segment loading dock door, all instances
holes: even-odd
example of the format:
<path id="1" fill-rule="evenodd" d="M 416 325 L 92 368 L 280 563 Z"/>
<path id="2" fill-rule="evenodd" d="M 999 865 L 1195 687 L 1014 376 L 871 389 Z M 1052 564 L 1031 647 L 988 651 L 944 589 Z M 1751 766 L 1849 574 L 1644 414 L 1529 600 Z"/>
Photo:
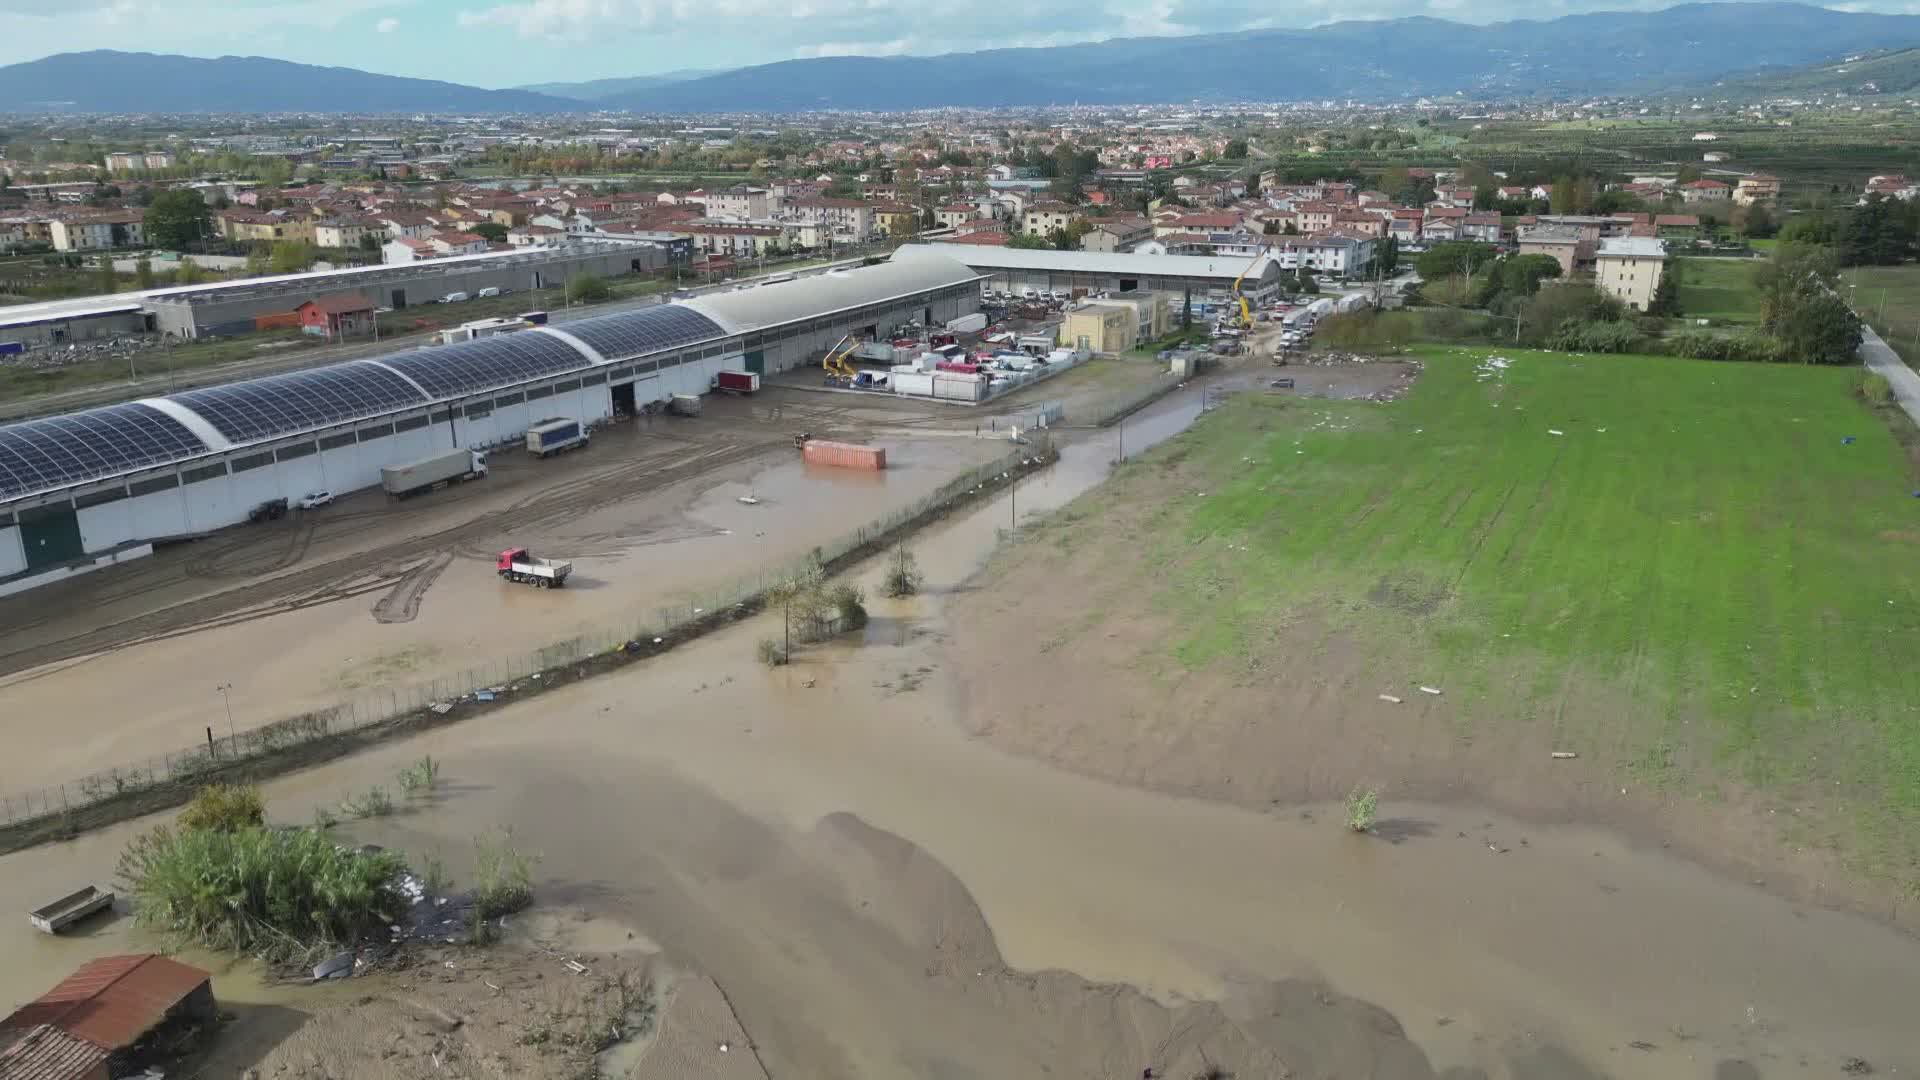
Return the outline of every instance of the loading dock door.
<path id="1" fill-rule="evenodd" d="M 396 288 L 391 291 L 391 299 L 390 306 L 396 310 L 402 309 L 407 306 L 405 290 Z"/>
<path id="2" fill-rule="evenodd" d="M 765 374 L 765 363 L 764 350 L 753 350 L 746 353 L 744 359 L 746 372 Z"/>
<path id="3" fill-rule="evenodd" d="M 84 557 L 85 551 L 75 511 L 70 507 L 23 511 L 19 516 L 19 528 L 28 568 L 36 569 L 63 564 Z"/>
<path id="4" fill-rule="evenodd" d="M 635 384 L 630 382 L 610 386 L 612 411 L 614 417 L 630 417 L 636 414 L 636 399 Z"/>

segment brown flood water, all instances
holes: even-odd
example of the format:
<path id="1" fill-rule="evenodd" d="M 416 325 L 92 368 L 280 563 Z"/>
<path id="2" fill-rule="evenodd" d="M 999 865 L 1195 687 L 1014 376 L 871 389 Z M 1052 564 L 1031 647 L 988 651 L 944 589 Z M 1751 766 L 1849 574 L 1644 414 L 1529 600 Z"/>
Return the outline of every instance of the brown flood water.
<path id="1" fill-rule="evenodd" d="M 382 623 L 371 614 L 380 592 L 142 644 L 0 679 L 0 734 L 14 752 L 0 760 L 0 794 L 11 794 L 193 746 L 211 724 L 217 737 L 229 734 L 226 703 L 213 687 L 229 683 L 233 726 L 241 731 L 279 718 L 531 655 L 543 646 L 604 626 L 655 621 L 658 608 L 792 559 L 927 494 L 964 470 L 1007 453 L 1007 443 L 958 437 L 877 440 L 890 454 L 890 468 L 879 476 L 804 467 L 783 451 L 665 490 L 533 529 L 504 533 L 462 546 L 432 581 L 410 621 Z M 493 554 L 510 543 L 575 562 L 576 573 L 563 591 L 536 590 L 502 583 L 494 573 Z M 55 726 L 43 721 L 56 714 L 73 720 Z M 761 501 L 749 507 L 737 499 L 749 494 Z M 33 603 L 31 593 L 5 602 Z"/>
<path id="2" fill-rule="evenodd" d="M 1047 1037 L 1031 1015 L 989 1012 L 986 997 L 934 978 L 874 935 L 874 924 L 907 918 L 880 878 L 862 877 L 819 853 L 822 822 L 848 819 L 901 838 L 953 874 L 978 905 L 1007 966 L 1138 986 L 1160 1001 L 1220 1000 L 1234 1011 L 1274 980 L 1308 977 L 1388 1010 L 1436 1068 L 1477 1067 L 1494 1077 L 1832 1077 L 1854 1056 L 1893 1076 L 1920 1068 L 1913 1002 L 1920 998 L 1920 942 L 1859 917 L 1799 907 L 1597 829 L 1531 826 L 1460 808 L 1390 804 L 1381 841 L 1347 834 L 1334 807 L 1292 807 L 1268 813 L 1129 789 L 1052 770 L 966 738 L 952 721 L 963 680 L 943 667 L 941 596 L 976 571 L 1013 509 L 1004 497 L 915 544 L 931 588 L 913 601 L 877 601 L 865 642 L 812 650 L 792 667 L 768 672 L 750 659 L 766 620 L 702 640 L 646 666 L 525 701 L 483 718 L 269 784 L 275 816 L 292 821 L 428 751 L 444 762 L 445 789 L 430 803 L 354 833 L 404 850 L 440 850 L 458 872 L 469 836 L 502 822 L 539 853 L 543 899 L 633 926 L 724 987 L 775 1075 L 1030 1075 Z M 133 825 L 4 858 L 0 908 L 14 908 L 108 874 Z M 125 945 L 124 921 L 72 942 L 19 933 L 0 938 L 0 1000 L 31 995 L 81 957 Z M 1070 446 L 1061 464 L 1018 489 L 1021 512 L 1057 506 L 1098 480 L 1115 451 L 1115 431 Z M 1199 401 L 1187 392 L 1127 423 L 1128 452 L 1185 425 Z M 1431 1075 L 1376 1063 L 1316 1075 Z"/>

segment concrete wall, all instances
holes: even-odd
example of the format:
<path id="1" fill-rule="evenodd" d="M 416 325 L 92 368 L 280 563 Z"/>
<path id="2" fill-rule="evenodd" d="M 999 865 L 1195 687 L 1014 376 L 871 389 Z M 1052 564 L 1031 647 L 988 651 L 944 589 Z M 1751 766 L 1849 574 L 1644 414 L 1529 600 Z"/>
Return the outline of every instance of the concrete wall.
<path id="1" fill-rule="evenodd" d="M 21 342 L 31 347 L 58 343 L 83 342 L 142 333 L 146 331 L 147 317 L 144 312 L 129 313 L 44 322 L 20 326 L 0 327 L 0 343 Z M 4 315 L 6 308 L 0 308 L 0 315 Z"/>
<path id="2" fill-rule="evenodd" d="M 391 274 L 370 273 L 335 279 L 319 279 L 305 288 L 272 287 L 254 295 L 210 299 L 197 303 L 157 300 L 150 303 L 158 330 L 185 337 L 248 332 L 255 316 L 290 311 L 305 300 L 325 296 L 363 294 L 380 307 L 398 307 L 394 293 L 400 291 L 406 307 L 425 306 L 454 291 L 474 295 L 484 288 L 499 288 L 516 292 L 557 288 L 568 279 L 585 274 L 610 277 L 663 268 L 667 263 L 663 249 L 637 245 L 612 252 L 568 255 L 557 252 L 551 261 L 506 264 L 454 263 L 438 266 L 432 262 L 394 267 Z M 457 314 L 458 305 L 444 310 Z"/>

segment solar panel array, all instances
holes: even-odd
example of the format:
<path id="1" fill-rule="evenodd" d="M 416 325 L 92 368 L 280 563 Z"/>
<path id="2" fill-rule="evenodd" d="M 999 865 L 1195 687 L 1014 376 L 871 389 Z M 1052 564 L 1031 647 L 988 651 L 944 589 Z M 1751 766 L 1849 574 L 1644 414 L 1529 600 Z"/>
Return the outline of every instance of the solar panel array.
<path id="1" fill-rule="evenodd" d="M 177 393 L 170 398 L 199 414 L 231 441 L 248 442 L 358 419 L 428 403 L 428 399 L 405 380 L 373 363 L 358 361 Z"/>
<path id="2" fill-rule="evenodd" d="M 589 362 L 577 348 L 559 337 L 535 331 L 523 331 L 444 346 L 419 349 L 382 359 L 381 363 L 408 376 L 436 397 L 453 397 L 585 367 Z"/>
<path id="3" fill-rule="evenodd" d="M 371 361 L 350 362 L 176 393 L 168 399 L 200 416 L 234 444 L 246 444 L 371 417 L 584 368 L 590 362 L 572 343 L 554 334 L 526 331 L 440 347 L 417 349 Z M 197 457 L 213 450 L 168 414 L 146 405 L 131 403 L 0 426 L 0 500 Z M 726 335 L 723 326 L 691 307 L 669 304 L 566 323 L 561 329 L 592 347 L 609 361 L 624 360 Z"/>
<path id="4" fill-rule="evenodd" d="M 0 499 L 7 499 L 54 487 L 69 485 L 205 453 L 210 449 L 177 421 L 148 405 L 127 403 L 0 426 Z"/>
<path id="5" fill-rule="evenodd" d="M 609 361 L 620 361 L 725 334 L 723 328 L 705 315 L 689 307 L 676 304 L 662 304 L 642 309 L 569 322 L 558 328 L 589 345 Z"/>

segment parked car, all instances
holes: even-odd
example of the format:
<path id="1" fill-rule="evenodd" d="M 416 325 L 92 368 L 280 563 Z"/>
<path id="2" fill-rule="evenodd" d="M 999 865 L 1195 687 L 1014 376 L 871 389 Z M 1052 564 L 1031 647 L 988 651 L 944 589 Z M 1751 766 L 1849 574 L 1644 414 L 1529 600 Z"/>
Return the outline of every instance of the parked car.
<path id="1" fill-rule="evenodd" d="M 298 505 L 301 510 L 313 510 L 329 505 L 335 500 L 332 492 L 325 490 L 308 493 L 300 499 Z"/>

